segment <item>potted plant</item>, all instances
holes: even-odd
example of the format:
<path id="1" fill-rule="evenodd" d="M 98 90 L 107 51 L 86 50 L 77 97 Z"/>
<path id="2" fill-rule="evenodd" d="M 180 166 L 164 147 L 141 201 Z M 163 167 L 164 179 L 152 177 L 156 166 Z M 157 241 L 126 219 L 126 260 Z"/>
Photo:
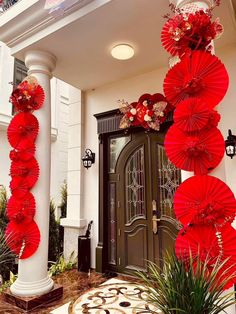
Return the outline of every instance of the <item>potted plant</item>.
<path id="1" fill-rule="evenodd" d="M 223 270 L 225 262 L 220 264 L 216 262 L 213 267 L 211 272 L 208 271 L 207 260 L 203 263 L 199 260 L 194 260 L 190 257 L 187 263 L 177 258 L 174 254 L 166 254 L 163 263 L 162 269 L 154 263 L 148 261 L 148 272 L 137 272 L 137 277 L 141 280 L 148 303 L 157 309 L 151 313 L 156 313 L 160 311 L 164 314 L 217 314 L 225 310 L 229 306 L 235 303 L 234 292 L 222 295 L 225 285 L 231 280 L 233 275 L 229 275 L 228 270 Z"/>

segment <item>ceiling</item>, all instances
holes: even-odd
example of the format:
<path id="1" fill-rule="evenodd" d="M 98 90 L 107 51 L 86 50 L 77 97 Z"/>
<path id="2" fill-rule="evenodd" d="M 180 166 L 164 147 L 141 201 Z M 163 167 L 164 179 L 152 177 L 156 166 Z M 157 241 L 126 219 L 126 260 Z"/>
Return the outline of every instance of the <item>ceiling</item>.
<path id="1" fill-rule="evenodd" d="M 55 31 L 31 45 L 24 48 L 15 55 L 22 59 L 24 52 L 29 48 L 45 50 L 54 54 L 57 58 L 57 65 L 54 75 L 59 78 L 83 90 L 93 89 L 111 82 L 134 76 L 164 66 L 168 64 L 168 54 L 162 47 L 160 41 L 160 34 L 162 26 L 165 21 L 163 15 L 169 12 L 168 4 L 168 0 L 112 0 L 88 14 L 61 28 Z M 232 8 L 230 0 L 223 0 L 221 7 L 215 10 L 215 15 L 220 17 L 225 29 L 224 35 L 216 43 L 216 48 L 231 44 L 236 42 L 236 33 L 235 20 L 233 19 Z M 133 46 L 135 50 L 135 54 L 134 58 L 125 61 L 121 61 L 113 59 L 110 54 L 110 48 L 119 43 L 127 43 Z"/>

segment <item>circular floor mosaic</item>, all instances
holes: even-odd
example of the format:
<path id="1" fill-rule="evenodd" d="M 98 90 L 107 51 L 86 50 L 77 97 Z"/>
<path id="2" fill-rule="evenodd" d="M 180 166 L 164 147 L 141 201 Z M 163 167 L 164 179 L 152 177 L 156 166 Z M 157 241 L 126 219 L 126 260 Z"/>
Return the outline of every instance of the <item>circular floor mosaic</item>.
<path id="1" fill-rule="evenodd" d="M 74 304 L 72 309 L 72 313 L 75 314 L 83 313 L 94 314 L 139 314 L 144 313 L 148 314 L 153 313 L 162 313 L 156 309 L 145 301 L 146 300 L 146 296 L 141 287 L 139 287 L 135 284 L 123 281 L 116 279 L 111 279 L 97 288 L 91 290 L 85 294 L 80 297 Z"/>

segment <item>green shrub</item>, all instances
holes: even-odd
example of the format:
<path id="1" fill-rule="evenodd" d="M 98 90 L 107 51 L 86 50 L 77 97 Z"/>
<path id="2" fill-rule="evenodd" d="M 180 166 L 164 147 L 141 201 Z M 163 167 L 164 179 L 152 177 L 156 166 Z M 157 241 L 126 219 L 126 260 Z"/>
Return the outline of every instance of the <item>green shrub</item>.
<path id="1" fill-rule="evenodd" d="M 67 262 L 62 254 L 57 261 L 53 263 L 49 269 L 49 276 L 53 276 L 64 272 L 67 270 L 70 270 L 74 268 L 76 264 L 76 259 L 74 255 L 74 252 L 72 252 L 69 258 L 69 261 Z"/>
<path id="2" fill-rule="evenodd" d="M 66 182 L 62 185 L 61 190 L 61 202 L 60 206 L 61 210 L 61 218 L 65 218 L 66 217 L 67 209 L 67 184 Z"/>
<path id="3" fill-rule="evenodd" d="M 49 241 L 48 256 L 48 260 L 54 262 L 59 258 L 60 254 L 60 248 L 59 229 L 59 223 L 56 221 L 55 216 L 55 212 L 56 208 L 54 203 L 51 199 L 50 204 L 50 213 L 49 232 Z"/>
<path id="4" fill-rule="evenodd" d="M 15 268 L 15 255 L 11 252 L 6 244 L 5 239 L 5 231 L 8 220 L 6 214 L 6 208 L 8 199 L 7 196 L 6 188 L 2 186 L 1 185 L 0 192 L 0 274 L 2 277 L 4 281 L 9 279 L 10 278 L 10 274 L 11 270 L 13 272 Z"/>
<path id="5" fill-rule="evenodd" d="M 218 263 L 217 261 L 210 275 L 207 266 L 207 260 L 204 264 L 199 259 L 193 261 L 191 257 L 188 265 L 180 260 L 174 255 L 167 254 L 164 260 L 163 271 L 155 263 L 149 262 L 148 265 L 148 273 L 142 272 L 137 272 L 137 277 L 141 280 L 147 295 L 147 302 L 159 310 L 164 314 L 217 314 L 224 310 L 229 306 L 236 303 L 235 302 L 234 292 L 221 296 L 225 285 L 233 276 L 227 275 L 227 269 L 224 273 L 225 277 L 219 275 L 225 263 Z"/>

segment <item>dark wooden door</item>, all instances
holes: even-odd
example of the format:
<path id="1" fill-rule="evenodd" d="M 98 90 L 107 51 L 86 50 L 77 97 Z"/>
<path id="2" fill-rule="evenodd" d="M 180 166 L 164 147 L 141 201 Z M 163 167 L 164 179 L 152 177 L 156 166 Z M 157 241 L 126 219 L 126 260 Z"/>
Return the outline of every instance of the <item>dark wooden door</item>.
<path id="1" fill-rule="evenodd" d="M 163 147 L 164 133 L 158 132 L 134 132 L 133 134 L 113 137 L 109 138 L 110 158 L 110 162 L 108 200 L 109 204 L 108 225 L 108 263 L 110 269 L 120 272 L 129 272 L 137 269 L 146 270 L 147 260 L 154 261 L 160 264 L 165 250 L 173 250 L 174 242 L 179 226 L 173 215 L 173 195 L 177 187 L 180 183 L 180 172 L 171 164 L 167 158 Z"/>

